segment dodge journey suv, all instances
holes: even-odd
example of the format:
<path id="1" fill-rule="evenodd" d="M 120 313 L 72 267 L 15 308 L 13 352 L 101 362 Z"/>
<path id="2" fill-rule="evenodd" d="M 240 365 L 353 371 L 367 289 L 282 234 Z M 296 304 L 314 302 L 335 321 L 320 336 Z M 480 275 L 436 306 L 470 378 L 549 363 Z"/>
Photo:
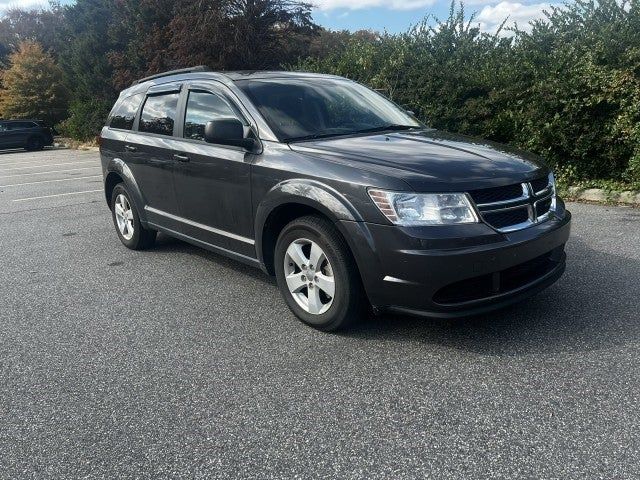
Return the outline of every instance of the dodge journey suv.
<path id="1" fill-rule="evenodd" d="M 357 83 L 340 77 L 305 73 L 265 72 L 214 73 L 198 67 L 144 78 L 121 93 L 101 134 L 101 157 L 106 197 L 120 241 L 131 250 L 149 248 L 160 232 L 260 268 L 277 279 L 278 287 L 291 310 L 305 323 L 328 332 L 345 326 L 369 308 L 444 318 L 474 314 L 501 307 L 537 293 L 555 282 L 565 270 L 564 246 L 569 236 L 571 216 L 556 193 L 553 173 L 536 157 L 497 145 L 430 129 L 381 95 Z"/>

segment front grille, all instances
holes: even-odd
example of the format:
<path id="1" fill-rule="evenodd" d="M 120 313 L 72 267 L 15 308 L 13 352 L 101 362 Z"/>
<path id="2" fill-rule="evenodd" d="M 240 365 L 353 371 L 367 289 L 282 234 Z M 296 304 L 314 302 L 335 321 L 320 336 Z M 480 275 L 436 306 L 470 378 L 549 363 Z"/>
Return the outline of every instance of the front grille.
<path id="1" fill-rule="evenodd" d="M 526 183 L 512 184 L 500 187 L 494 187 L 469 191 L 469 195 L 473 200 L 483 220 L 492 227 L 501 232 L 510 232 L 527 227 L 548 219 L 552 204 L 553 194 L 548 177 L 542 177 Z"/>
<path id="2" fill-rule="evenodd" d="M 546 189 L 549 185 L 549 178 L 547 177 L 542 177 L 544 178 L 537 179 L 530 182 L 532 189 L 534 193 L 540 192 Z"/>
<path id="3" fill-rule="evenodd" d="M 501 187 L 495 187 L 470 191 L 469 193 L 476 204 L 482 204 L 500 202 L 517 199 L 517 198 L 522 197 L 523 193 L 522 184 L 515 184 Z"/>
<path id="4" fill-rule="evenodd" d="M 484 213 L 482 215 L 485 221 L 496 229 L 501 229 L 526 222 L 529 218 L 528 207 L 524 206 L 523 208 L 508 210 L 502 210 Z"/>
<path id="5" fill-rule="evenodd" d="M 531 283 L 544 276 L 558 266 L 559 260 L 559 254 L 554 256 L 555 250 L 541 256 L 507 269 L 457 282 L 444 287 L 434 294 L 433 301 L 438 304 L 447 305 L 482 299 L 512 291 Z"/>

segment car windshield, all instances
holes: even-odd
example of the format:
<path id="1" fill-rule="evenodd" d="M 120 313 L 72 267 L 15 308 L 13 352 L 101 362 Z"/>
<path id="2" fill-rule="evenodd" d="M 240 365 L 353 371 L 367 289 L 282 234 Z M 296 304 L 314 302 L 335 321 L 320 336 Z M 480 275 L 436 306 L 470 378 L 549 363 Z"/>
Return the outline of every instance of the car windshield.
<path id="1" fill-rule="evenodd" d="M 371 132 L 393 130 L 404 130 L 423 127 L 420 123 L 381 95 L 361 85 L 347 80 L 323 78 L 281 79 L 260 79 L 239 81 L 238 85 L 256 106 L 279 140 L 287 142 Z"/>

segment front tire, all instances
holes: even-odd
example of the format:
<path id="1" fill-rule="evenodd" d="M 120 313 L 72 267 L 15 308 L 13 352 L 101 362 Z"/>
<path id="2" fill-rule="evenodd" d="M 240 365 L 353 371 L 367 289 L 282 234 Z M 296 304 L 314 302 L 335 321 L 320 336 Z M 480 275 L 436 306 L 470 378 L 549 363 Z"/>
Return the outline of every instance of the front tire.
<path id="1" fill-rule="evenodd" d="M 157 232 L 143 227 L 140 222 L 140 218 L 135 204 L 123 183 L 119 183 L 114 189 L 111 198 L 111 206 L 113 222 L 116 228 L 116 231 L 122 243 L 128 248 L 134 250 L 141 250 L 149 248 L 155 243 Z"/>
<path id="2" fill-rule="evenodd" d="M 319 216 L 307 216 L 292 221 L 281 232 L 275 248 L 275 269 L 278 286 L 288 306 L 297 317 L 305 323 L 319 330 L 332 331 L 343 329 L 364 315 L 366 301 L 358 269 L 347 244 L 331 222 Z"/>

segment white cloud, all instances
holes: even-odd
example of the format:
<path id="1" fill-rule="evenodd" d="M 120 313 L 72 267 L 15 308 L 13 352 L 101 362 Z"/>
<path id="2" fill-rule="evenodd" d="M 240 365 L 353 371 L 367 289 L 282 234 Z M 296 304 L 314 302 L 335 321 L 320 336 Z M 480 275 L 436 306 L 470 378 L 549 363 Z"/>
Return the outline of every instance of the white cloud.
<path id="1" fill-rule="evenodd" d="M 485 6 L 476 17 L 475 20 L 483 31 L 494 33 L 502 22 L 507 19 L 506 26 L 512 26 L 516 22 L 519 28 L 526 31 L 530 30 L 529 22 L 536 19 L 543 18 L 543 10 L 549 10 L 551 5 L 548 3 L 526 4 L 515 2 L 505 0 L 493 6 L 489 5 Z"/>
<path id="2" fill-rule="evenodd" d="M 413 10 L 423 8 L 434 4 L 436 0 L 310 0 L 313 5 L 321 10 L 345 9 L 356 10 L 374 7 L 384 7 L 395 10 Z"/>

